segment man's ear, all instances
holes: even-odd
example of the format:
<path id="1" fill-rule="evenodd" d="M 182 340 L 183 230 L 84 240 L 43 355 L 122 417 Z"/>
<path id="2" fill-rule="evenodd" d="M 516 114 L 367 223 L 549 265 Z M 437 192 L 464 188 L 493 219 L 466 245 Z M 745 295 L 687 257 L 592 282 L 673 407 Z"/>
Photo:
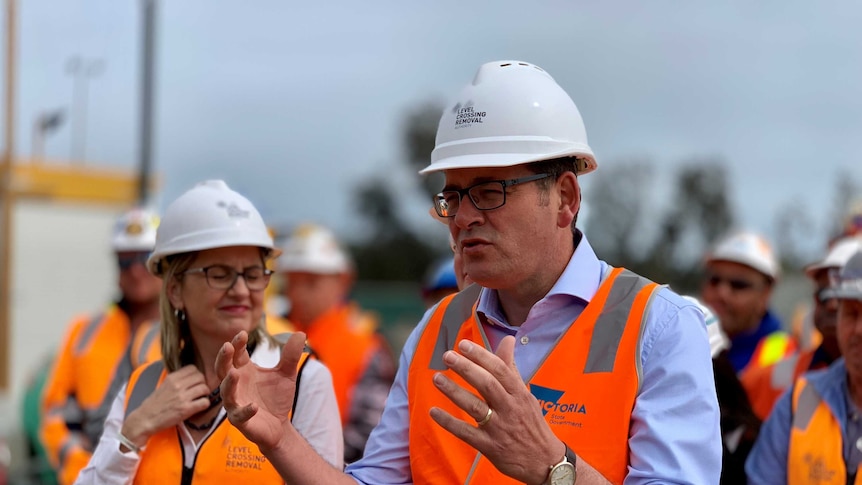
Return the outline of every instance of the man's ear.
<path id="1" fill-rule="evenodd" d="M 184 309 L 184 305 L 182 297 L 182 283 L 173 275 L 167 283 L 166 293 L 172 307 L 176 309 Z"/>
<path id="2" fill-rule="evenodd" d="M 566 172 L 557 179 L 556 185 L 559 192 L 560 199 L 558 211 L 558 226 L 562 228 L 570 228 L 573 221 L 577 215 L 580 207 L 581 195 L 579 184 L 577 177 L 573 172 Z"/>

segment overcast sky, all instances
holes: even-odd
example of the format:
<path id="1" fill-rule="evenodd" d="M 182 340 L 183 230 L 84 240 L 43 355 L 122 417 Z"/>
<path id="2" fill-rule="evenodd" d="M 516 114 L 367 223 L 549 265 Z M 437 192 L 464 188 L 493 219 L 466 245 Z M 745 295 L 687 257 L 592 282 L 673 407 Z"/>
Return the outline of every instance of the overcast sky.
<path id="1" fill-rule="evenodd" d="M 664 174 L 689 157 L 721 157 L 730 165 L 735 209 L 745 225 L 770 234 L 775 208 L 800 199 L 813 218 L 832 211 L 832 188 L 842 168 L 861 180 L 862 77 L 862 4 L 853 2 L 770 1 L 690 2 L 590 2 L 442 1 L 315 2 L 195 0 L 163 0 L 158 15 L 157 96 L 154 168 L 162 177 L 161 207 L 198 181 L 218 176 L 253 200 L 269 221 L 286 223 L 317 219 L 349 237 L 357 228 L 350 202 L 353 184 L 380 171 L 392 174 L 392 191 L 407 200 L 417 186 L 402 172 L 400 132 L 405 113 L 431 99 L 447 99 L 456 94 L 481 63 L 501 59 L 527 60 L 544 68 L 567 90 L 581 110 L 599 166 L 633 158 L 650 158 Z M 24 156 L 30 152 L 32 123 L 39 112 L 71 106 L 73 82 L 65 72 L 68 59 L 76 56 L 103 61 L 105 70 L 89 81 L 86 151 L 90 163 L 135 168 L 138 150 L 141 2 L 133 0 L 19 0 L 19 58 L 18 150 Z M 46 140 L 46 155 L 59 160 L 70 157 L 70 122 Z M 413 201 L 407 208 L 424 223 L 426 206 Z M 81 122 L 72 111 L 71 124 Z"/>

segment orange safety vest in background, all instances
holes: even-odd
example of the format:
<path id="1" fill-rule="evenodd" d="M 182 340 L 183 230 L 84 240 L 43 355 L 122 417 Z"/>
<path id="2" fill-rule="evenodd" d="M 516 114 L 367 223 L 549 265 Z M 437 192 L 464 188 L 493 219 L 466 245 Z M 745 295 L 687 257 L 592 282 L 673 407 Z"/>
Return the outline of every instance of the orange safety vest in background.
<path id="1" fill-rule="evenodd" d="M 191 484 L 198 485 L 232 483 L 283 484 L 283 479 L 260 451 L 257 445 L 249 440 L 224 417 L 207 438 L 199 445 L 193 469 L 184 469 L 184 451 L 176 426 L 165 429 L 151 436 L 140 456 L 140 461 L 133 483 L 145 485 L 154 484 Z M 126 417 L 140 405 L 161 383 L 168 374 L 161 360 L 136 369 L 129 381 L 125 398 L 125 413 Z M 304 352 L 297 366 L 299 375 L 309 356 L 309 352 Z"/>
<path id="2" fill-rule="evenodd" d="M 840 423 L 814 387 L 802 376 L 796 381 L 792 398 L 792 422 L 787 459 L 787 485 L 846 485 L 848 476 L 843 454 L 843 440 Z M 862 485 L 862 466 L 856 472 L 855 485 Z"/>
<path id="3" fill-rule="evenodd" d="M 791 335 L 781 330 L 777 330 L 760 339 L 748 363 L 740 373 L 740 379 L 746 372 L 753 372 L 759 369 L 767 367 L 776 363 L 781 360 L 794 354 L 797 349 L 796 344 Z"/>
<path id="4" fill-rule="evenodd" d="M 640 346 L 641 330 L 651 297 L 659 286 L 627 270 L 616 267 L 602 283 L 593 298 L 546 358 L 534 375 L 527 379 L 528 387 L 537 399 L 547 422 L 556 436 L 613 483 L 623 483 L 629 462 L 628 441 L 632 411 L 640 383 Z M 429 408 L 436 406 L 465 421 L 472 422 L 473 418 L 450 401 L 433 384 L 433 374 L 442 372 L 455 382 L 478 395 L 466 382 L 443 364 L 442 354 L 464 338 L 489 348 L 488 341 L 475 310 L 479 286 L 472 287 L 444 299 L 430 319 L 418 343 L 408 374 L 409 438 L 411 468 L 414 482 L 418 485 L 436 483 L 488 484 L 517 483 L 499 472 L 485 457 L 435 423 L 429 416 Z"/>
<path id="5" fill-rule="evenodd" d="M 792 385 L 794 381 L 809 369 L 816 349 L 812 349 L 801 353 L 794 354 L 772 365 L 745 372 L 740 376 L 740 380 L 747 393 L 752 409 L 761 421 L 766 419 L 780 396 Z"/>
<path id="6" fill-rule="evenodd" d="M 86 466 L 102 432 L 103 424 L 115 395 L 133 372 L 129 354 L 129 346 L 132 339 L 130 323 L 127 314 L 116 305 L 111 305 L 105 312 L 94 317 L 76 319 L 72 324 L 46 382 L 42 403 L 44 418 L 40 434 L 50 460 L 57 471 L 58 479 L 62 485 L 73 484 L 81 469 Z"/>
<path id="7" fill-rule="evenodd" d="M 377 319 L 371 314 L 363 311 L 355 304 L 346 304 L 329 310 L 300 330 L 306 332 L 309 344 L 317 356 L 329 369 L 332 375 L 333 385 L 343 425 L 347 424 L 352 403 L 352 394 L 353 390 L 362 377 L 373 356 L 382 348 L 386 348 L 383 337 L 377 333 Z"/>

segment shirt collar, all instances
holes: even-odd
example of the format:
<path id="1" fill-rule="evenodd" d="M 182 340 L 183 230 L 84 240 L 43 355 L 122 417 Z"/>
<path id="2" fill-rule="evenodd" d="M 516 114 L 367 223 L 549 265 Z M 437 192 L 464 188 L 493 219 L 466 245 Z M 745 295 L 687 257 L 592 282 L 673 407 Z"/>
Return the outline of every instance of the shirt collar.
<path id="1" fill-rule="evenodd" d="M 536 305 L 558 295 L 569 296 L 577 298 L 585 304 L 590 302 L 597 291 L 607 267 L 606 263 L 599 260 L 586 237 L 580 232 L 574 237 L 577 245 L 564 271 L 549 291 Z M 497 291 L 483 288 L 480 294 L 477 311 L 488 317 L 491 323 L 505 322 Z M 581 235 L 579 243 L 577 237 Z"/>

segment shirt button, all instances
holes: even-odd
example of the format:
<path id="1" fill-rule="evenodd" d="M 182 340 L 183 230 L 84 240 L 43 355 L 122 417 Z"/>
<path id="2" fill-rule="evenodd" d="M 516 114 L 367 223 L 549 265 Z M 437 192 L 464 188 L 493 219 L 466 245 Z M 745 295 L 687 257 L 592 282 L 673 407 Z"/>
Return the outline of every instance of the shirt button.
<path id="1" fill-rule="evenodd" d="M 529 337 L 527 336 L 522 336 L 520 340 L 521 344 L 523 345 L 527 345 L 529 342 Z"/>

